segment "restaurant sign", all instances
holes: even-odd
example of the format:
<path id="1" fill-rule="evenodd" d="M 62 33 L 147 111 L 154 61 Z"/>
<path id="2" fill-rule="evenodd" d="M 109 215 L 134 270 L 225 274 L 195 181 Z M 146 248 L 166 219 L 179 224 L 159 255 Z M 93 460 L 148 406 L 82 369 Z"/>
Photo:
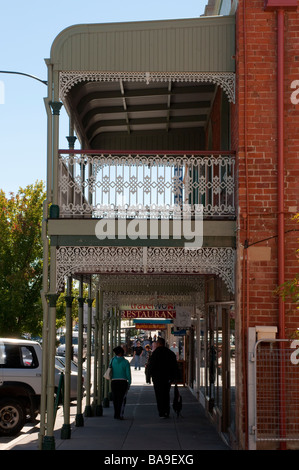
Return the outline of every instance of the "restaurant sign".
<path id="1" fill-rule="evenodd" d="M 122 318 L 155 318 L 153 319 L 163 318 L 174 319 L 176 316 L 175 304 L 132 304 L 127 306 L 122 306 L 120 309 L 120 313 Z"/>

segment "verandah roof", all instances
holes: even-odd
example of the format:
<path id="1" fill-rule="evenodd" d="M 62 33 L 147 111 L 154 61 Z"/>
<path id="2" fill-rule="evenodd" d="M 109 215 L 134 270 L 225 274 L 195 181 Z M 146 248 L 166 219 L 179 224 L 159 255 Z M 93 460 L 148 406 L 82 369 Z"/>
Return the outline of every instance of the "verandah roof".
<path id="1" fill-rule="evenodd" d="M 59 82 L 59 95 L 73 120 L 77 134 L 85 147 L 106 149 L 113 148 L 131 149 L 146 148 L 174 149 L 203 148 L 204 133 L 218 84 L 224 88 L 235 70 L 235 18 L 231 16 L 217 17 L 139 22 L 96 24 L 71 26 L 60 33 L 53 42 L 50 59 L 53 69 L 55 87 Z M 216 76 L 222 74 L 227 76 L 219 80 Z"/>
<path id="2" fill-rule="evenodd" d="M 57 36 L 52 45 L 50 59 L 56 69 L 62 71 L 112 71 L 187 72 L 235 72 L 235 19 L 233 15 L 223 17 L 204 17 L 188 19 L 117 23 L 75 25 L 64 30 Z"/>

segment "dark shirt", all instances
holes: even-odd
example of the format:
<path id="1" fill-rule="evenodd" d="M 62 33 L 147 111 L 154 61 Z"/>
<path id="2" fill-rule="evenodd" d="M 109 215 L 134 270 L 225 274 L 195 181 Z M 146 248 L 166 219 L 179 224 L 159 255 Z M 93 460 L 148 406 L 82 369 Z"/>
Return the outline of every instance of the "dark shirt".
<path id="1" fill-rule="evenodd" d="M 153 351 L 148 363 L 148 373 L 150 377 L 152 377 L 153 381 L 167 381 L 174 382 L 178 377 L 178 366 L 175 354 L 168 348 L 163 346 L 159 346 Z"/>
<path id="2" fill-rule="evenodd" d="M 141 354 L 143 350 L 142 346 L 137 346 L 133 348 L 133 350 L 137 356 L 141 355 Z"/>

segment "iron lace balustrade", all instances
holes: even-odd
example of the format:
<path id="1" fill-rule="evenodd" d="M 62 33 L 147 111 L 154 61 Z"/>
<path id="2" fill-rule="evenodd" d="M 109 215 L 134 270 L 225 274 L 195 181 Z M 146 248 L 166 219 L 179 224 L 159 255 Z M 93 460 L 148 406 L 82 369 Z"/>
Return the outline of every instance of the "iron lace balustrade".
<path id="1" fill-rule="evenodd" d="M 61 217 L 68 218 L 151 218 L 174 218 L 178 208 L 187 207 L 192 217 L 198 205 L 202 205 L 203 217 L 235 217 L 235 159 L 234 152 L 207 152 L 203 151 L 181 152 L 136 152 L 76 150 L 59 150 L 58 197 Z"/>

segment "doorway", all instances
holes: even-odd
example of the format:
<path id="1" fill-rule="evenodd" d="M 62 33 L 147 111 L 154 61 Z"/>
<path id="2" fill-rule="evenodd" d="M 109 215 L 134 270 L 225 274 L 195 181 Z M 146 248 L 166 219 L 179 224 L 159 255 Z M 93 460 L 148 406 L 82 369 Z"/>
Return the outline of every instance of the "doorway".
<path id="1" fill-rule="evenodd" d="M 208 407 L 209 412 L 218 423 L 219 431 L 226 434 L 235 429 L 235 319 L 233 303 L 217 303 L 209 305 L 206 323 L 206 340 L 206 356 L 208 360 L 207 369 L 207 387 L 206 387 Z"/>

